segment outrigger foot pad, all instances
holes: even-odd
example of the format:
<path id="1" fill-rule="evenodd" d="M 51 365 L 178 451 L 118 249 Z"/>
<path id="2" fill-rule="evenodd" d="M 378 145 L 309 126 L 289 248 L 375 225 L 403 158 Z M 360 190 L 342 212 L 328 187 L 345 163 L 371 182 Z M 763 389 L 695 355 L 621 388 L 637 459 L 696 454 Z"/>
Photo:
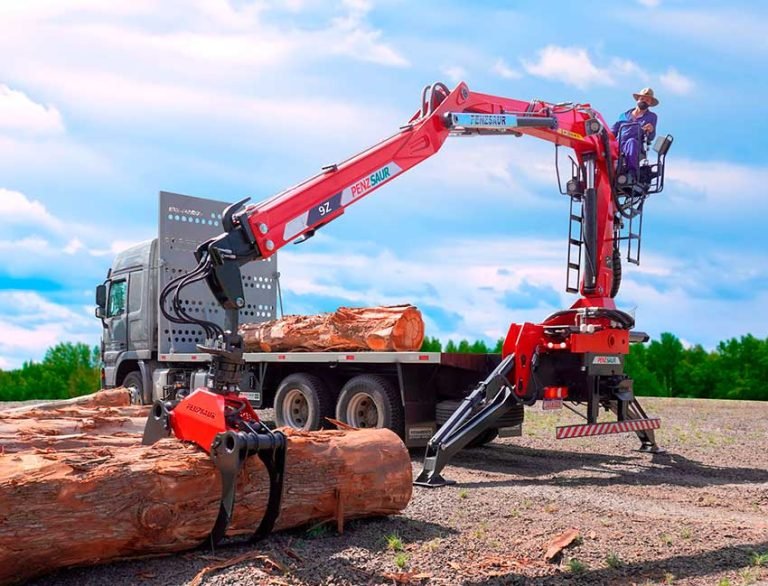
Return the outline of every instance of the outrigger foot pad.
<path id="1" fill-rule="evenodd" d="M 437 488 L 456 484 L 455 480 L 446 479 L 439 474 L 430 475 L 427 470 L 424 470 L 413 483 L 414 485 L 432 488 Z"/>
<path id="2" fill-rule="evenodd" d="M 646 453 L 663 454 L 668 451 L 660 447 L 656 444 L 647 443 L 643 443 L 638 451 Z"/>

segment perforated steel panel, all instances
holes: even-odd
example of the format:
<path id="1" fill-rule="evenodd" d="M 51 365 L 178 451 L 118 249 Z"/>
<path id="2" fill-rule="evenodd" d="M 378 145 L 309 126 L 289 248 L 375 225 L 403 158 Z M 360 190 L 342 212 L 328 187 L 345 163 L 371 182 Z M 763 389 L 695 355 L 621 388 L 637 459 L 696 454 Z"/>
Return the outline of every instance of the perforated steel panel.
<path id="1" fill-rule="evenodd" d="M 158 294 L 170 280 L 195 268 L 194 251 L 200 243 L 223 232 L 221 225 L 221 215 L 229 203 L 165 192 L 160 192 Z M 264 261 L 254 261 L 241 267 L 246 304 L 240 312 L 240 323 L 261 322 L 275 318 L 277 293 L 277 254 Z M 204 333 L 201 327 L 169 322 L 160 314 L 158 321 L 158 348 L 160 353 L 197 352 L 196 344 L 204 342 Z M 204 281 L 187 286 L 182 292 L 181 299 L 190 314 L 223 326 L 224 312 Z"/>

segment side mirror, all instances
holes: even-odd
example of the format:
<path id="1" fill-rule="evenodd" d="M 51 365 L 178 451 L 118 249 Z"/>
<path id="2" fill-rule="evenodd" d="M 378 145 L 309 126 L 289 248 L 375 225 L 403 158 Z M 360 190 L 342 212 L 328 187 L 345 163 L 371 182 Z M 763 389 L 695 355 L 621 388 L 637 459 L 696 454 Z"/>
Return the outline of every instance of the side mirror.
<path id="1" fill-rule="evenodd" d="M 95 309 L 95 317 L 96 317 L 103 320 L 106 316 L 105 308 L 97 306 Z"/>
<path id="2" fill-rule="evenodd" d="M 669 150 L 672 144 L 673 140 L 673 136 L 668 134 L 669 135 L 662 136 L 658 136 L 653 146 L 653 150 L 657 152 L 661 156 L 665 156 Z"/>
<path id="3" fill-rule="evenodd" d="M 97 307 L 103 311 L 106 306 L 107 298 L 107 289 L 105 284 L 101 284 L 96 287 L 96 291 L 95 300 Z M 97 315 L 98 318 L 98 312 Z"/>

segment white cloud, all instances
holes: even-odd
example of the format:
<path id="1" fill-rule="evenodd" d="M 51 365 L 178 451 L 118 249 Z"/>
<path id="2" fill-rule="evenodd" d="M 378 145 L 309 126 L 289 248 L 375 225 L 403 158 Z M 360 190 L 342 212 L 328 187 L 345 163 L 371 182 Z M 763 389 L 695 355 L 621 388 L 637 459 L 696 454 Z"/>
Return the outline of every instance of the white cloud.
<path id="1" fill-rule="evenodd" d="M 660 80 L 663 87 L 673 94 L 682 95 L 687 95 L 691 93 L 695 86 L 694 82 L 690 78 L 683 75 L 671 66 L 666 72 L 660 75 Z"/>
<path id="2" fill-rule="evenodd" d="M 463 81 L 466 77 L 467 73 L 463 67 L 456 65 L 452 66 L 447 66 L 442 68 L 441 71 L 451 82 L 456 83 Z"/>
<path id="3" fill-rule="evenodd" d="M 340 299 L 351 305 L 413 303 L 421 307 L 439 308 L 443 312 L 459 316 L 451 330 L 440 329 L 436 323 L 428 323 L 429 334 L 444 338 L 497 338 L 504 335 L 512 319 L 520 321 L 541 319 L 551 310 L 559 309 L 542 300 L 537 307 L 526 307 L 516 310 L 505 306 L 503 298 L 506 293 L 515 291 L 526 283 L 545 289 L 552 288 L 556 297 L 561 290 L 564 277 L 562 243 L 538 239 L 511 238 L 451 242 L 420 251 L 406 258 L 397 256 L 387 249 L 370 252 L 354 252 L 343 255 L 331 253 L 283 251 L 280 259 L 283 290 L 302 295 L 316 295 Z M 316 312 L 318 308 L 308 305 L 301 307 L 287 307 L 286 312 Z M 365 250 L 367 245 L 359 243 L 343 243 L 345 250 Z M 510 266 L 510 251 L 514 251 L 514 266 Z M 372 266 L 378 267 L 376 271 L 366 270 Z M 330 237 L 324 235 L 323 239 L 327 244 Z M 351 281 L 355 283 L 354 288 L 346 285 Z"/>
<path id="4" fill-rule="evenodd" d="M 650 75 L 634 61 L 616 57 L 611 59 L 610 64 L 611 71 L 621 76 L 630 77 L 643 82 L 648 82 L 650 79 Z"/>
<path id="5" fill-rule="evenodd" d="M 41 226 L 56 232 L 64 232 L 64 225 L 60 219 L 50 214 L 43 204 L 39 201 L 30 199 L 21 192 L 0 188 L 0 226 L 7 225 Z"/>
<path id="6" fill-rule="evenodd" d="M 60 113 L 55 107 L 42 105 L 35 102 L 24 93 L 10 88 L 6 85 L 0 83 L 0 131 L 18 132 L 32 134 L 56 134 L 64 131 L 64 125 Z"/>
<path id="7" fill-rule="evenodd" d="M 614 81 L 608 70 L 596 66 L 593 62 L 586 49 L 578 47 L 562 47 L 554 45 L 550 45 L 539 51 L 537 61 L 522 61 L 523 67 L 529 74 L 551 80 L 559 81 L 576 87 L 580 89 L 585 89 L 593 85 L 613 85 Z"/>
<path id="8" fill-rule="evenodd" d="M 142 242 L 142 240 L 131 241 L 123 240 L 116 240 L 111 242 L 108 248 L 94 248 L 89 250 L 88 252 L 91 256 L 100 257 L 108 256 L 112 257 L 125 250 Z"/>
<path id="9" fill-rule="evenodd" d="M 766 208 L 766 200 L 755 186 L 768 184 L 768 167 L 752 166 L 733 163 L 726 161 L 703 161 L 681 158 L 669 163 L 665 174 L 668 180 L 679 185 L 681 194 L 689 201 L 694 200 L 701 203 L 701 195 L 704 194 L 704 202 L 715 205 L 727 204 L 736 213 L 754 213 L 756 209 Z M 733 204 L 739 204 L 735 209 Z"/>
<path id="10" fill-rule="evenodd" d="M 639 4 L 640 4 L 647 7 L 652 8 L 658 7 L 661 3 L 661 0 L 637 0 Z"/>
<path id="11" fill-rule="evenodd" d="M 36 292 L 26 291 L 0 291 L 0 355 L 0 368 L 18 368 L 26 360 L 41 360 L 47 348 L 63 341 L 82 342 L 92 345 L 97 344 L 99 333 L 98 321 L 91 317 L 84 311 L 78 312 L 59 304 L 50 301 Z"/>
<path id="12" fill-rule="evenodd" d="M 518 71 L 512 68 L 500 57 L 494 64 L 491 70 L 494 73 L 505 79 L 518 79 L 522 77 L 522 74 Z"/>

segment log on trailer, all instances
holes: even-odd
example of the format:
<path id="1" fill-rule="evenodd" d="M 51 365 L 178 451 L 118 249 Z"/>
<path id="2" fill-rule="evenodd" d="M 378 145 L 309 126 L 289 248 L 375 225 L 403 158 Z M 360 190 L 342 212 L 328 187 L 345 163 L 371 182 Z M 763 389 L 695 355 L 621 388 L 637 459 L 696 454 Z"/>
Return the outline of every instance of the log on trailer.
<path id="1" fill-rule="evenodd" d="M 175 552 L 194 548 L 206 540 L 219 510 L 220 478 L 207 453 L 169 437 L 152 446 L 140 446 L 138 434 L 134 444 L 117 447 L 101 443 L 100 436 L 92 436 L 92 445 L 71 450 L 30 450 L 0 455 L 0 583 L 20 581 L 64 567 L 93 564 L 140 556 Z M 302 432 L 287 429 L 288 437 L 284 489 L 276 530 L 329 521 L 342 528 L 344 519 L 393 514 L 407 507 L 411 494 L 412 473 L 409 455 L 401 440 L 387 429 Z M 228 536 L 245 536 L 253 534 L 264 514 L 268 495 L 268 477 L 260 458 L 249 458 L 238 480 L 237 498 Z"/>
<path id="2" fill-rule="evenodd" d="M 342 307 L 332 313 L 313 315 L 289 315 L 279 319 L 266 322 L 244 324 L 240 329 L 246 351 L 259 352 L 304 351 L 419 351 L 424 338 L 424 325 L 421 313 L 414 305 L 400 305 L 365 308 Z"/>

